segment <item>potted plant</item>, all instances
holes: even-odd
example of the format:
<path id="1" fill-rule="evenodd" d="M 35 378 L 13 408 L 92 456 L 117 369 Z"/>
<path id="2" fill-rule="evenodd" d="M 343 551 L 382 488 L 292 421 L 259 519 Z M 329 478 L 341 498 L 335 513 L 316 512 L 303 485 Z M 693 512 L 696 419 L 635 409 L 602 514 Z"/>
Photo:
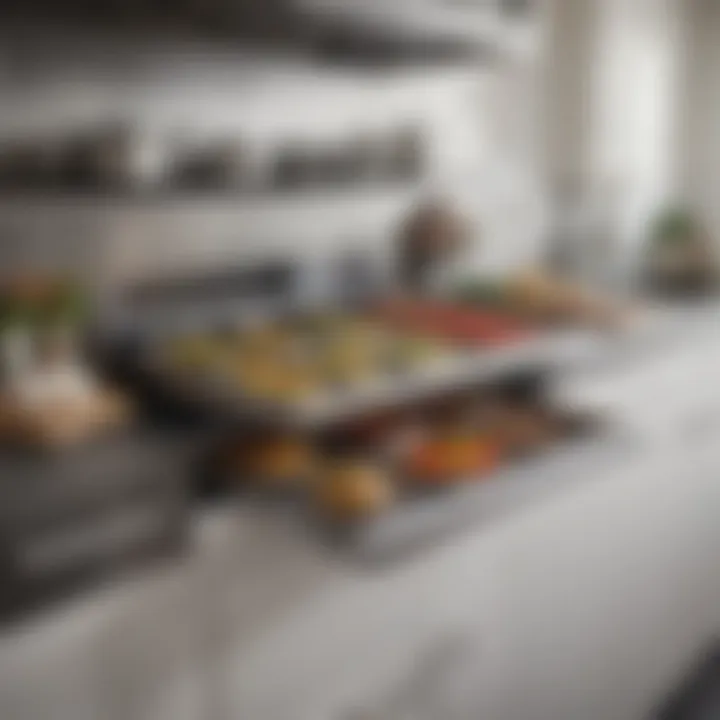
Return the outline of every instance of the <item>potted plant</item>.
<path id="1" fill-rule="evenodd" d="M 88 307 L 86 294 L 76 282 L 61 280 L 51 283 L 38 306 L 36 314 L 37 324 L 39 360 L 44 364 L 53 364 L 71 362 L 77 360 L 81 331 L 87 317 Z"/>
<path id="2" fill-rule="evenodd" d="M 706 292 L 714 286 L 718 277 L 716 260 L 710 240 L 702 226 L 690 211 L 682 208 L 669 208 L 660 214 L 654 223 L 651 230 L 646 263 L 646 270 L 649 283 L 652 288 L 673 294 L 696 294 Z"/>
<path id="3" fill-rule="evenodd" d="M 33 355 L 32 340 L 32 315 L 30 306 L 22 294 L 17 292 L 17 287 L 13 284 L 8 284 L 0 289 L 0 351 L 3 380 L 11 380 L 28 371 L 32 364 Z"/>

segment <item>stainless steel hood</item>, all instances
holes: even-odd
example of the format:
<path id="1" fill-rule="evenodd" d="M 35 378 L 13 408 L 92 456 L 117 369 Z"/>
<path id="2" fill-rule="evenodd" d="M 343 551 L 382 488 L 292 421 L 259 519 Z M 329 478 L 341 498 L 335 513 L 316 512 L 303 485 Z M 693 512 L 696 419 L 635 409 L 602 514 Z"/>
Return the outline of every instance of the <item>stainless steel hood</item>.
<path id="1" fill-rule="evenodd" d="M 158 0 L 5 0 L 0 18 L 19 15 L 27 19 L 46 20 L 52 23 L 78 22 L 94 27 L 126 28 L 153 32 L 210 35 L 230 42 L 271 48 L 280 46 L 308 52 L 327 59 L 375 62 L 467 57 L 492 54 L 515 27 L 524 24 L 539 0 L 185 0 L 175 3 Z"/>
<path id="2" fill-rule="evenodd" d="M 498 3 L 494 0 L 394 0 L 390 3 L 385 0 L 294 0 L 298 11 L 319 27 L 329 30 L 339 30 L 360 35 L 382 37 L 399 43 L 420 41 L 433 42 L 455 42 L 459 44 L 482 43 L 495 27 L 500 15 Z"/>
<path id="3" fill-rule="evenodd" d="M 526 24 L 536 4 L 529 0 L 391 0 L 294 0 L 294 6 L 312 32 L 314 42 L 321 51 L 331 56 L 360 60 L 407 59 L 468 58 L 491 55 L 498 51 L 514 28 Z"/>

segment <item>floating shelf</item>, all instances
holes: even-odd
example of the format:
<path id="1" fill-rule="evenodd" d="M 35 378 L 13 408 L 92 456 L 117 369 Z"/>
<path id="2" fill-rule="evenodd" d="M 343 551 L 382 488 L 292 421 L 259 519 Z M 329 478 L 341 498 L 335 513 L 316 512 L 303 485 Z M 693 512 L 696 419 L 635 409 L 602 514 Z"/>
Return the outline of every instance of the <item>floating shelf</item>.
<path id="1" fill-rule="evenodd" d="M 361 201 L 363 197 L 382 195 L 411 195 L 421 189 L 421 180 L 414 182 L 392 182 L 342 183 L 326 187 L 313 186 L 295 189 L 280 189 L 276 191 L 230 189 L 226 190 L 186 190 L 170 188 L 160 188 L 144 190 L 37 190 L 0 192 L 0 209 L 4 206 L 79 204 L 131 205 L 136 206 L 181 203 L 224 204 L 270 204 L 278 202 L 324 202 L 349 199 Z"/>

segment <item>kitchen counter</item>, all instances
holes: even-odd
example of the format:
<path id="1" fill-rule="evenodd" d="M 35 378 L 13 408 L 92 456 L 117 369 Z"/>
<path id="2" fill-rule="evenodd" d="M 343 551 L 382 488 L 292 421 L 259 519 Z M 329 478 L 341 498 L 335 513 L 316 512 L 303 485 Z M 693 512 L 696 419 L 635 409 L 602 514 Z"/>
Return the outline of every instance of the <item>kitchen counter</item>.
<path id="1" fill-rule="evenodd" d="M 402 717 L 419 706 L 437 714 L 406 716 L 433 719 L 451 717 L 448 706 L 461 711 L 466 703 L 490 720 L 641 719 L 720 624 L 720 582 L 715 571 L 720 538 L 714 509 L 720 506 L 720 453 L 707 447 L 695 451 L 692 473 L 684 457 L 668 451 L 638 459 L 619 472 L 487 527 L 480 527 L 403 564 L 369 570 L 322 551 L 302 527 L 247 508 L 209 512 L 198 524 L 195 551 L 180 565 L 137 579 L 61 610 L 3 640 L 0 670 L 0 707 L 8 720 L 126 718 L 149 720 L 251 717 L 272 720 L 345 719 L 356 708 L 379 713 L 375 717 Z"/>
<path id="2" fill-rule="evenodd" d="M 720 393 L 697 379 L 712 376 L 720 341 L 709 333 L 714 309 L 673 317 L 663 353 L 644 353 L 636 362 L 599 364 L 568 376 L 555 390 L 572 399 L 595 402 L 623 423 L 634 450 L 600 472 L 590 464 L 578 476 L 572 491 L 551 493 L 514 512 L 502 513 L 398 563 L 371 567 L 350 561 L 322 544 L 295 515 L 270 514 L 247 504 L 210 509 L 197 519 L 194 549 L 183 561 L 130 579 L 39 618 L 4 637 L 0 649 L 0 714 L 4 720 L 137 720 L 235 720 L 344 720 L 355 717 L 431 720 L 469 717 L 498 720 L 642 720 L 705 642 L 720 629 L 720 577 L 716 570 L 719 550 L 720 462 L 713 411 L 720 419 Z M 705 433 L 692 431 L 699 416 L 706 419 Z"/>
<path id="3" fill-rule="evenodd" d="M 689 478 L 686 464 L 673 453 L 637 461 L 611 477 L 600 478 L 581 489 L 508 518 L 506 522 L 477 529 L 401 566 L 375 574 L 309 560 L 299 544 L 284 568 L 292 566 L 297 585 L 289 593 L 294 599 L 283 608 L 256 602 L 267 613 L 264 631 L 256 621 L 260 614 L 247 607 L 253 630 L 238 645 L 232 642 L 223 664 L 224 694 L 232 707 L 250 708 L 254 717 L 292 718 L 343 717 L 356 705 L 382 710 L 380 717 L 394 717 L 426 701 L 415 693 L 448 694 L 456 679 L 467 686 L 453 690 L 452 697 L 432 701 L 470 704 L 478 714 L 467 717 L 522 719 L 638 717 L 630 709 L 647 711 L 666 683 L 720 625 L 717 600 L 720 590 L 713 568 L 720 537 L 711 517 L 720 497 L 714 478 L 720 458 L 714 453 L 697 464 Z M 432 715 L 407 715 L 411 717 L 448 718 L 448 707 Z M 511 692 L 515 686 L 527 689 L 524 697 Z M 298 570 L 306 561 L 309 572 Z"/>

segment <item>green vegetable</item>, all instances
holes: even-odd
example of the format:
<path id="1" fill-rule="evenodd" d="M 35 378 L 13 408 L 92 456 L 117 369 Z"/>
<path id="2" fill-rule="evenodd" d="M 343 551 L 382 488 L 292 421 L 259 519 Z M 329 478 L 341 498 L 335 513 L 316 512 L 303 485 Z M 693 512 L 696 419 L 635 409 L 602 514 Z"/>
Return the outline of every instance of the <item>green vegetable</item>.
<path id="1" fill-rule="evenodd" d="M 60 282 L 53 290 L 39 311 L 38 321 L 47 326 L 55 326 L 62 325 L 72 327 L 78 327 L 86 319 L 88 312 L 87 298 L 83 290 L 77 284 L 70 282 Z"/>
<path id="2" fill-rule="evenodd" d="M 505 285 L 501 281 L 493 280 L 472 280 L 461 284 L 455 291 L 454 296 L 460 301 L 474 304 L 478 304 L 494 306 L 502 305 L 506 302 L 507 296 Z"/>
<path id="3" fill-rule="evenodd" d="M 79 285 L 64 281 L 46 283 L 38 282 L 36 286 L 9 283 L 0 289 L 0 332 L 18 328 L 25 328 L 31 331 L 61 325 L 68 327 L 78 327 L 87 316 L 88 307 L 86 295 Z"/>
<path id="4" fill-rule="evenodd" d="M 5 332 L 25 327 L 30 328 L 34 322 L 34 317 L 33 308 L 22 300 L 9 294 L 0 294 L 0 332 Z"/>

